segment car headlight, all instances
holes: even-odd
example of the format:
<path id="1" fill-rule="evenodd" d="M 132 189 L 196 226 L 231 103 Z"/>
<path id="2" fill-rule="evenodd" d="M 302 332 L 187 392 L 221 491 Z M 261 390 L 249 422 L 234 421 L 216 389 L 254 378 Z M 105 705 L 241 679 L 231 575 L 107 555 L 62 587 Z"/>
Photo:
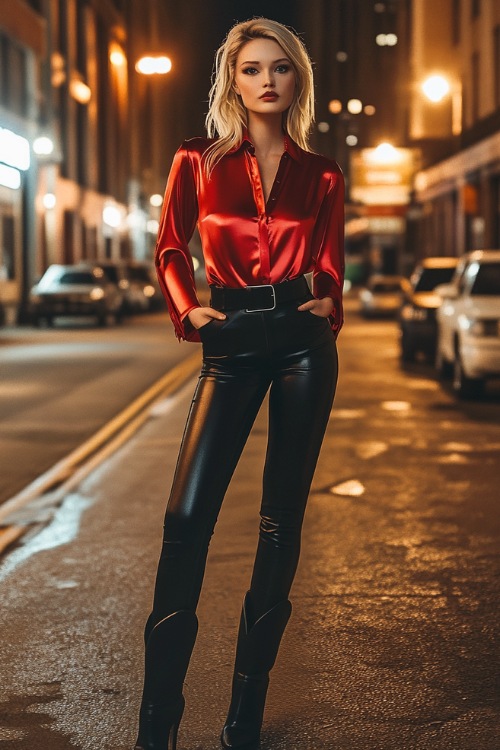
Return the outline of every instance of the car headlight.
<path id="1" fill-rule="evenodd" d="M 99 287 L 95 287 L 90 291 L 90 295 L 89 295 L 91 300 L 96 301 L 101 300 L 105 295 L 104 291 L 103 289 Z"/>
<path id="2" fill-rule="evenodd" d="M 418 321 L 422 321 L 426 320 L 428 316 L 428 312 L 426 309 L 412 306 L 413 305 L 407 305 L 403 306 L 401 313 L 402 320 L 411 321 L 409 320 Z"/>

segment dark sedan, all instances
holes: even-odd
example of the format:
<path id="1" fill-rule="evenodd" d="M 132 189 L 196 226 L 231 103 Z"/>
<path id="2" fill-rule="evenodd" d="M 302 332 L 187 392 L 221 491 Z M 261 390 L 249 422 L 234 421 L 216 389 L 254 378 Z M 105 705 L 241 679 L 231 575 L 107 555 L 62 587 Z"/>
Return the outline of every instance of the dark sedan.
<path id="1" fill-rule="evenodd" d="M 411 362 L 415 360 L 417 354 L 421 353 L 430 359 L 434 359 L 437 335 L 436 311 L 442 302 L 441 297 L 434 291 L 438 285 L 450 282 L 458 262 L 458 257 L 426 257 L 416 267 L 412 275 L 405 294 L 405 300 L 401 308 L 399 316 L 400 332 L 401 358 L 403 362 Z"/>

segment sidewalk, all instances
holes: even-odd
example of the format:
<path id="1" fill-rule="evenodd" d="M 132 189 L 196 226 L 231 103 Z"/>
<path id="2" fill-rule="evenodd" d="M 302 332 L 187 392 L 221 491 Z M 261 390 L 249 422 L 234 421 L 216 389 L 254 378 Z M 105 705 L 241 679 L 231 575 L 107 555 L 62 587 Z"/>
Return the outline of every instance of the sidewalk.
<path id="1" fill-rule="evenodd" d="M 430 463 L 416 486 L 409 478 L 422 456 L 412 454 L 410 467 L 402 472 L 403 457 L 408 461 L 407 425 L 394 421 L 391 461 L 378 458 L 373 444 L 388 437 L 379 416 L 365 422 L 362 434 L 342 420 L 342 413 L 362 408 L 379 415 L 369 403 L 365 376 L 348 374 L 357 356 L 355 347 L 344 359 L 345 384 L 322 453 L 306 517 L 301 563 L 292 593 L 293 613 L 272 678 L 261 750 L 491 750 L 499 745 L 498 707 L 494 703 L 498 634 L 498 614 L 494 585 L 495 540 L 479 522 L 475 544 L 465 543 L 447 514 L 463 500 L 465 490 L 457 479 L 453 498 L 436 506 L 442 467 Z M 195 380 L 190 382 L 178 398 L 158 404 L 142 429 L 67 499 L 54 523 L 25 546 L 30 557 L 9 572 L 20 553 L 11 554 L 0 569 L 2 647 L 0 748 L 15 750 L 130 750 L 133 744 L 142 673 L 142 628 L 150 606 L 165 503 Z M 179 750 L 216 750 L 228 702 L 234 644 L 242 597 L 248 585 L 257 540 L 261 471 L 265 451 L 266 415 L 262 409 L 235 475 L 213 538 L 199 612 L 200 630 L 185 688 L 187 706 L 179 737 Z M 353 439 L 373 450 L 363 463 L 353 451 Z M 344 494 L 332 495 L 331 486 L 346 480 Z M 403 380 L 386 391 L 401 399 Z"/>

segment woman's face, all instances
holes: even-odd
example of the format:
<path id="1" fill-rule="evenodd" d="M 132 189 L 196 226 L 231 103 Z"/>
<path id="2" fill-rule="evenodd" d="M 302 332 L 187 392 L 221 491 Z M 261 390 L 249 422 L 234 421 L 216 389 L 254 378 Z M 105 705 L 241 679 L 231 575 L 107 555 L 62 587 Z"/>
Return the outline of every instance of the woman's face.
<path id="1" fill-rule="evenodd" d="M 236 61 L 234 81 L 234 89 L 241 97 L 243 104 L 248 111 L 258 114 L 277 114 L 286 111 L 291 105 L 294 99 L 296 82 L 295 73 L 290 60 L 278 43 L 273 40 L 261 38 L 257 38 L 247 43 L 241 48 Z"/>

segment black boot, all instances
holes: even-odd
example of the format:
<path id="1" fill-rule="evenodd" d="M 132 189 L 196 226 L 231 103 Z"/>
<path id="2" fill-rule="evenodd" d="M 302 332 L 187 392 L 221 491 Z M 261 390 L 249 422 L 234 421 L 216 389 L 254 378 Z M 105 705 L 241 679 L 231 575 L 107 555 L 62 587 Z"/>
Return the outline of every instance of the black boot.
<path id="1" fill-rule="evenodd" d="M 170 615 L 151 628 L 149 618 L 145 632 L 146 645 L 145 654 L 145 671 L 144 686 L 139 718 L 139 732 L 134 750 L 176 750 L 177 734 L 184 708 L 183 684 L 196 638 L 198 626 L 196 613 L 185 610 L 181 610 Z"/>
<path id="2" fill-rule="evenodd" d="M 221 743 L 224 748 L 234 748 L 240 750 L 257 750 L 260 746 L 260 735 L 269 680 L 269 673 L 274 665 L 282 636 L 291 613 L 291 603 L 286 599 L 261 616 L 252 626 L 250 597 L 247 591 L 243 606 L 239 629 L 232 689 L 232 697 L 227 719 L 221 735 Z"/>

